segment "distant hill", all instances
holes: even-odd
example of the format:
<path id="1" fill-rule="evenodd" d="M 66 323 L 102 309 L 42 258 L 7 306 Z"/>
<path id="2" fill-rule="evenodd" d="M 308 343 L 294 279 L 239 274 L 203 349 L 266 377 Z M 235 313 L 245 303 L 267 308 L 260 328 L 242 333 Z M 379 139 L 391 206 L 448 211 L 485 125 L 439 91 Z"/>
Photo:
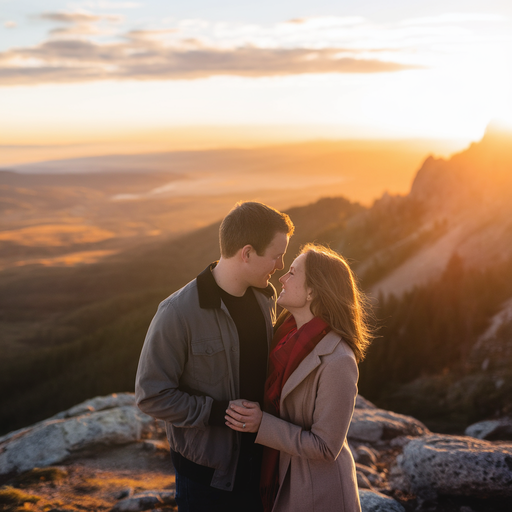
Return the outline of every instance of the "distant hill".
<path id="1" fill-rule="evenodd" d="M 364 254 L 357 269 L 362 276 L 379 268 L 386 274 L 374 277 L 371 289 L 374 294 L 400 294 L 419 284 L 425 284 L 440 276 L 455 253 L 459 255 L 468 267 L 487 268 L 512 257 L 512 134 L 490 126 L 482 140 L 448 159 L 427 158 L 415 176 L 409 195 L 394 197 L 385 195 L 364 215 L 355 222 L 351 229 L 346 230 L 336 246 L 343 252 L 351 251 L 350 244 L 357 231 L 373 225 L 376 232 L 368 246 L 371 250 Z M 387 238 L 384 244 L 375 244 L 383 237 Z"/>

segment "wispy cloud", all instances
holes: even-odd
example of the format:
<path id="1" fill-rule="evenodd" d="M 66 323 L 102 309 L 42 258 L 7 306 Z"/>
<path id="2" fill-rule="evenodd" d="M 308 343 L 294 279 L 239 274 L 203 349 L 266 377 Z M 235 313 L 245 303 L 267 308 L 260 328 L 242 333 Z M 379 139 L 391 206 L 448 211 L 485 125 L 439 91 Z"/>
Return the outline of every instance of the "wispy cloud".
<path id="1" fill-rule="evenodd" d="M 11 20 L 4 22 L 4 27 L 8 29 L 16 28 L 17 27 L 17 23 L 14 21 Z"/>
<path id="2" fill-rule="evenodd" d="M 117 15 L 97 15 L 85 12 L 45 12 L 36 16 L 37 18 L 45 20 L 69 24 L 82 23 L 92 23 L 104 20 L 111 22 L 120 22 L 123 18 Z"/>
<path id="3" fill-rule="evenodd" d="M 506 16 L 490 13 L 445 13 L 440 15 L 410 19 L 402 21 L 402 25 L 429 25 L 452 24 L 462 24 L 470 22 L 502 22 L 507 20 Z"/>
<path id="4" fill-rule="evenodd" d="M 0 60 L 6 63 L 0 67 L 0 84 L 8 85 L 49 82 L 69 82 L 110 79 L 150 80 L 167 79 L 195 79 L 221 75 L 232 75 L 248 77 L 279 76 L 312 73 L 369 73 L 392 72 L 413 68 L 413 66 L 373 59 L 358 59 L 346 56 L 346 50 L 334 48 L 314 50 L 308 49 L 267 49 L 252 47 L 225 50 L 209 47 L 186 49 L 168 48 L 159 42 L 145 38 L 132 38 L 128 43 L 100 44 L 79 40 L 48 41 L 36 47 L 11 51 L 0 55 Z M 20 66 L 7 63 L 21 61 L 36 62 L 40 65 Z"/>
<path id="5" fill-rule="evenodd" d="M 143 4 L 139 2 L 127 2 L 105 1 L 98 0 L 96 1 L 87 1 L 80 4 L 83 7 L 91 9 L 113 9 L 111 10 L 120 9 L 133 9 L 138 8 L 143 6 Z"/>
<path id="6" fill-rule="evenodd" d="M 221 75 L 254 77 L 333 73 L 388 73 L 431 66 L 436 59 L 432 55 L 437 51 L 446 53 L 460 44 L 478 44 L 482 40 L 464 25 L 469 22 L 500 22 L 502 17 L 494 14 L 460 13 L 413 19 L 389 25 L 376 25 L 361 16 L 340 17 L 330 16 L 292 19 L 271 25 L 213 22 L 199 19 L 161 20 L 158 26 L 127 27 L 124 17 L 114 14 L 97 13 L 100 8 L 132 8 L 138 6 L 138 2 L 110 2 L 90 1 L 77 3 L 81 9 L 87 6 L 96 11 L 43 12 L 36 17 L 54 24 L 47 39 L 34 46 L 9 49 L 0 54 L 0 85 L 8 85 L 101 80 L 172 80 L 205 78 Z"/>

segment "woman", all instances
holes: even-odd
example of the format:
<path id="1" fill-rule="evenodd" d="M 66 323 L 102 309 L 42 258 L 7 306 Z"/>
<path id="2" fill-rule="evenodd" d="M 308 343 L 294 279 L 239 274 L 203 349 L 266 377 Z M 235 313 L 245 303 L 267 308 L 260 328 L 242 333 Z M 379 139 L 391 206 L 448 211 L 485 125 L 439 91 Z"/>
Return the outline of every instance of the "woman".
<path id="1" fill-rule="evenodd" d="M 282 291 L 277 302 L 285 309 L 278 320 L 270 354 L 269 372 L 265 387 L 264 413 L 255 402 L 231 403 L 227 411 L 226 424 L 234 430 L 242 432 L 257 432 L 256 442 L 265 446 L 262 469 L 261 490 L 265 512 L 330 512 L 360 512 L 360 507 L 354 462 L 346 438 L 357 394 L 358 363 L 363 357 L 371 337 L 366 321 L 364 298 L 358 288 L 349 266 L 339 254 L 325 247 L 310 244 L 305 246 L 292 264 L 288 273 L 281 277 Z"/>

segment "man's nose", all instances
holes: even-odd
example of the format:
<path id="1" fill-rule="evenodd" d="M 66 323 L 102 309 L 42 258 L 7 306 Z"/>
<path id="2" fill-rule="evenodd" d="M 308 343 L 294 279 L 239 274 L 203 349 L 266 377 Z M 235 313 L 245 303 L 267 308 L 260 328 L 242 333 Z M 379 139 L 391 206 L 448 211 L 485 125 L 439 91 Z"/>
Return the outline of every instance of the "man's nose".
<path id="1" fill-rule="evenodd" d="M 276 269 L 274 270 L 282 270 L 284 267 L 284 258 L 282 257 L 277 260 L 277 261 L 274 268 Z"/>

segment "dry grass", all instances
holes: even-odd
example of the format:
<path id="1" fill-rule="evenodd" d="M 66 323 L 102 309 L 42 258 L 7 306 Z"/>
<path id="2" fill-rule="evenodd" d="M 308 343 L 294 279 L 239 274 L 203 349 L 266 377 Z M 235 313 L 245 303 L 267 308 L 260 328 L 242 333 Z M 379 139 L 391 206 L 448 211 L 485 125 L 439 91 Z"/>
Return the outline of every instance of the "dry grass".
<path id="1" fill-rule="evenodd" d="M 68 472 L 66 470 L 56 467 L 49 467 L 45 468 L 35 468 L 22 474 L 16 478 L 16 486 L 25 486 L 32 485 L 36 483 L 47 482 L 57 482 L 63 480 L 68 476 Z"/>
<path id="2" fill-rule="evenodd" d="M 8 485 L 0 489 L 0 510 L 8 512 L 17 512 L 29 510 L 35 512 L 47 512 L 53 509 L 64 509 L 68 511 L 94 511 L 101 512 L 111 510 L 122 494 L 128 491 L 134 494 L 149 490 L 159 490 L 173 488 L 175 480 L 174 475 L 167 472 L 142 471 L 138 469 L 127 469 L 120 471 L 101 470 L 78 463 L 65 467 L 52 467 L 41 469 L 34 469 L 11 480 Z"/>
<path id="3" fill-rule="evenodd" d="M 34 504 L 40 501 L 41 497 L 31 494 L 25 492 L 10 486 L 5 486 L 0 489 L 0 504 L 1 510 L 9 511 L 18 509 L 26 504 Z"/>

